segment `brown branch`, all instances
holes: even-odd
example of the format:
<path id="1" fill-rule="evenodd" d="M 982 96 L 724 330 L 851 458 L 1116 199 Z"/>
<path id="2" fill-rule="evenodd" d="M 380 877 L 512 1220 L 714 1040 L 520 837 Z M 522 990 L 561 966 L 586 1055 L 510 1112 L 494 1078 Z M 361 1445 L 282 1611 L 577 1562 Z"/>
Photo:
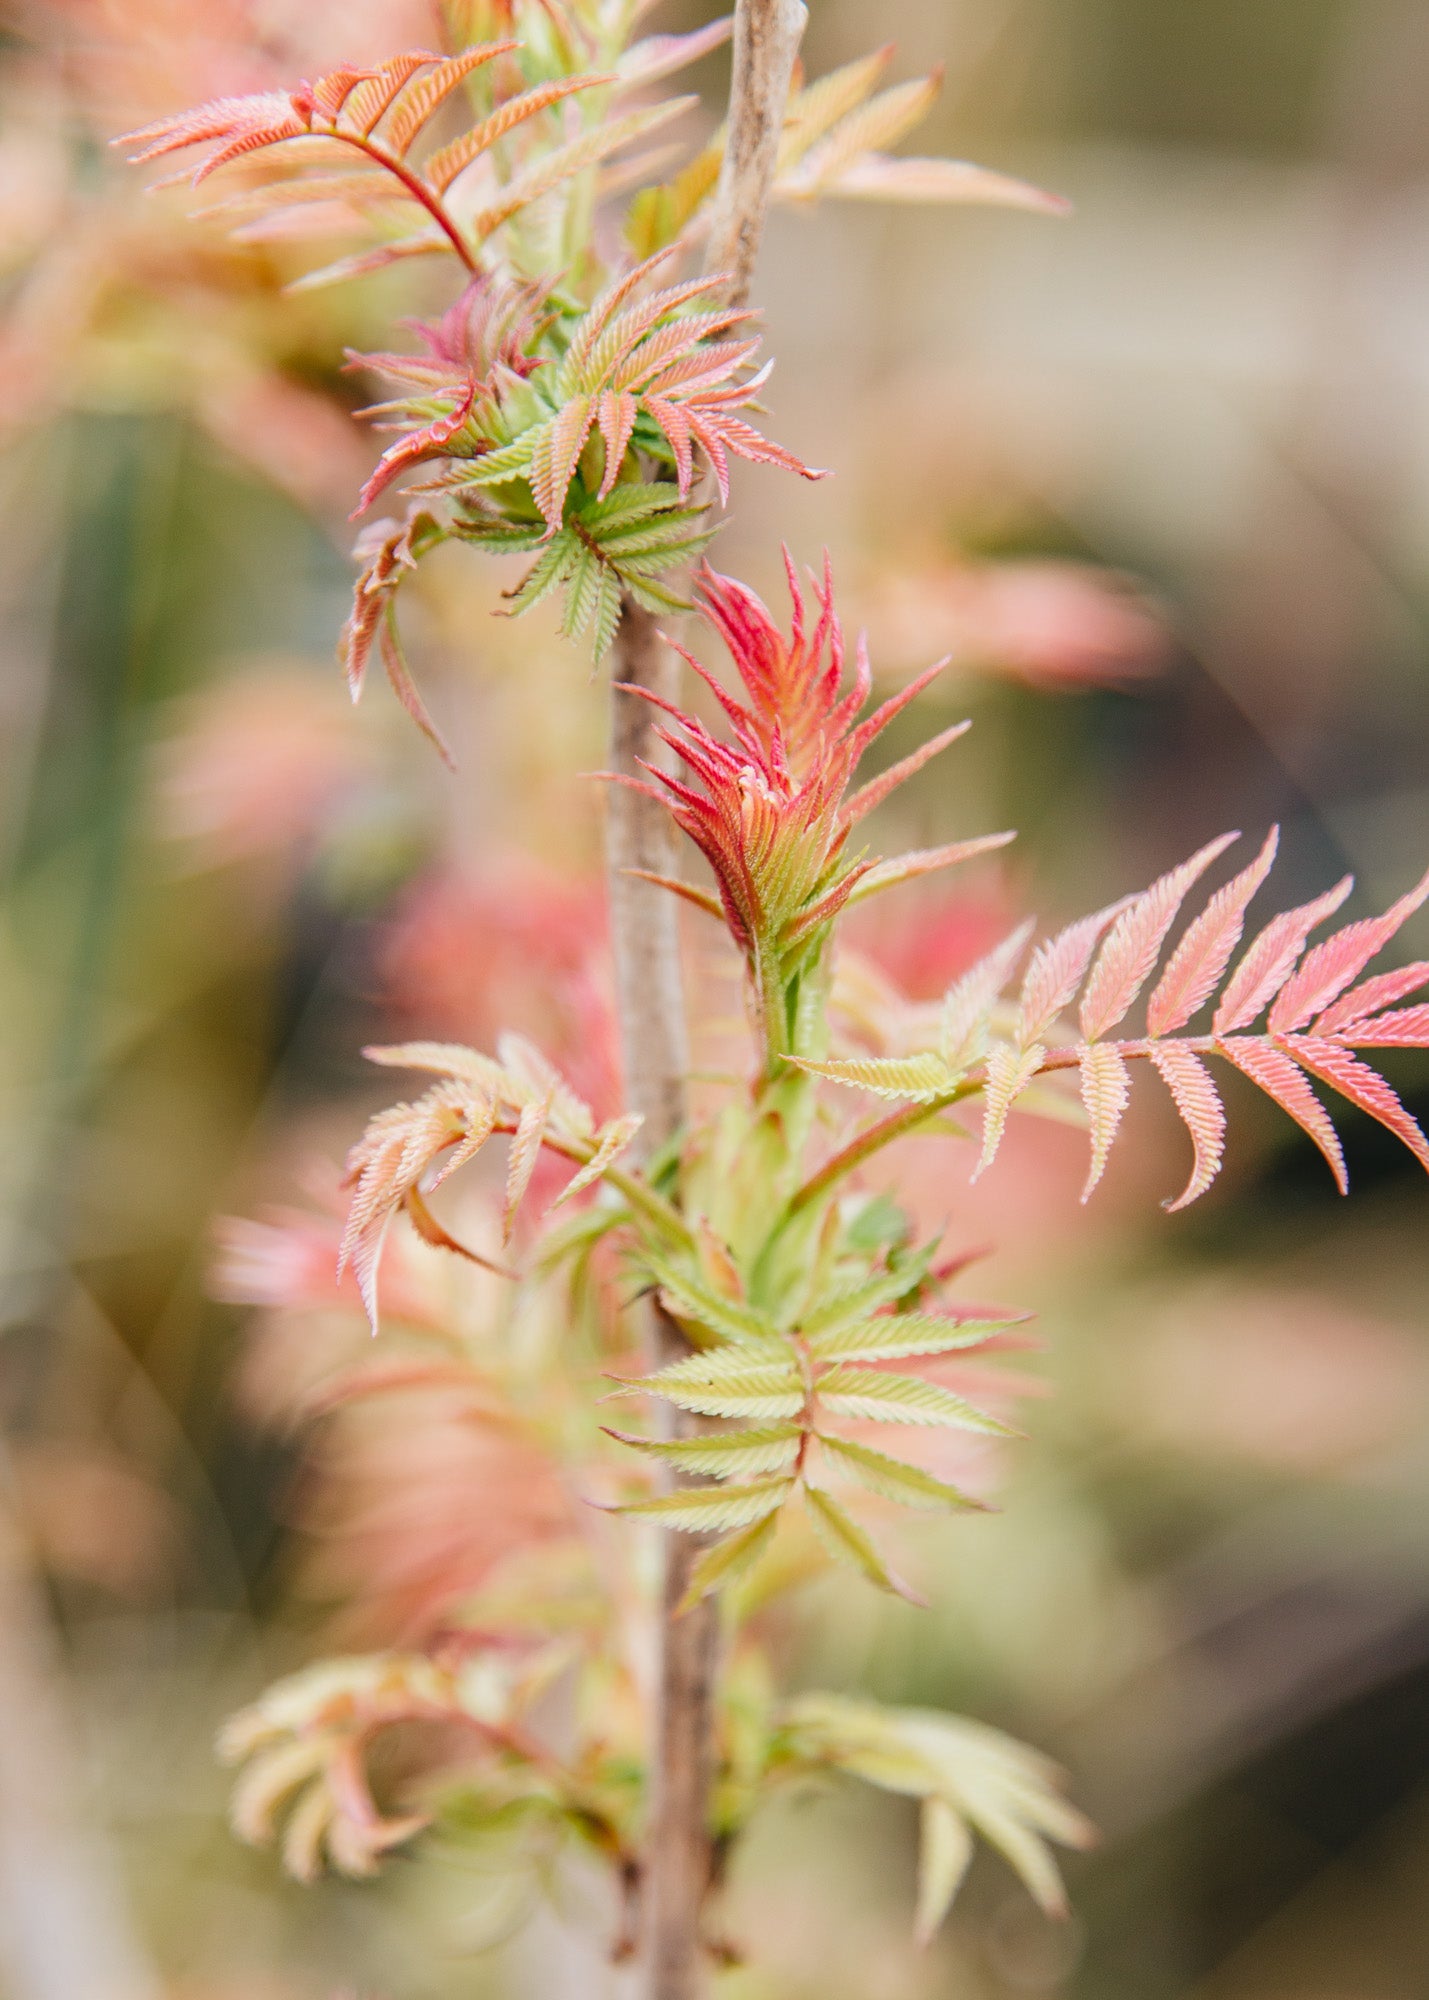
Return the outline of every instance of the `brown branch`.
<path id="1" fill-rule="evenodd" d="M 715 1686 L 718 1667 L 718 1614 L 712 1599 L 677 1617 L 701 1543 L 695 1536 L 666 1537 L 656 1718 L 651 1760 L 650 1807 L 641 1893 L 641 1992 L 644 2000 L 697 2000 L 707 1981 L 700 1922 L 714 1872 L 709 1820 Z M 608 800 L 607 853 L 613 948 L 627 1106 L 645 1119 L 638 1142 L 646 1157 L 668 1143 L 684 1123 L 687 1050 L 675 897 L 648 877 L 679 874 L 677 831 L 659 801 L 627 785 L 616 785 Z M 715 207 L 706 268 L 731 273 L 730 298 L 738 304 L 748 292 L 773 176 L 792 64 L 806 16 L 802 0 L 737 0 L 728 141 Z M 677 702 L 680 690 L 678 657 L 660 641 L 653 617 L 626 597 L 616 641 L 615 680 Z M 639 778 L 641 762 L 659 764 L 668 756 L 655 733 L 658 711 L 637 693 L 612 689 L 611 770 Z M 676 1325 L 650 1300 L 644 1344 L 656 1366 L 686 1351 Z"/>
<path id="2" fill-rule="evenodd" d="M 707 270 L 730 272 L 729 303 L 741 306 L 748 296 L 773 183 L 787 97 L 797 52 L 808 17 L 803 0 L 740 0 L 735 12 L 729 126 L 706 255 Z"/>

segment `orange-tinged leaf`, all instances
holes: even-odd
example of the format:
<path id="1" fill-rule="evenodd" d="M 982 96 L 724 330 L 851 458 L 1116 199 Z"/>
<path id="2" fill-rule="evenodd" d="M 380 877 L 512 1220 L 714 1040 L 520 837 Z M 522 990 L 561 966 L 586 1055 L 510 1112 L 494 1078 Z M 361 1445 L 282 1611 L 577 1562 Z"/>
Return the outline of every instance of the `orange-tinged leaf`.
<path id="1" fill-rule="evenodd" d="M 1209 843 L 1188 860 L 1165 874 L 1123 910 L 1109 933 L 1092 970 L 1081 1004 L 1080 1023 L 1084 1040 L 1095 1042 L 1121 1021 L 1141 991 L 1189 888 L 1239 835 L 1230 832 Z"/>
<path id="2" fill-rule="evenodd" d="M 348 121 L 352 127 L 365 136 L 369 135 L 406 84 L 422 67 L 442 59 L 429 51 L 418 50 L 405 53 L 383 64 L 353 91 L 345 106 Z"/>
<path id="3" fill-rule="evenodd" d="M 1348 1192 L 1348 1180 L 1341 1145 L 1330 1119 L 1299 1068 L 1283 1050 L 1263 1038 L 1235 1037 L 1217 1040 L 1218 1051 L 1289 1114 L 1314 1141 L 1329 1165 L 1342 1195 Z"/>
<path id="4" fill-rule="evenodd" d="M 1089 1119 L 1091 1134 L 1091 1163 L 1081 1199 L 1086 1202 L 1102 1177 L 1129 1098 L 1129 1083 L 1125 1061 L 1112 1044 L 1099 1044 L 1078 1049 L 1081 1095 Z"/>
<path id="5" fill-rule="evenodd" d="M 795 173 L 788 175 L 785 186 L 818 193 L 835 181 L 852 161 L 893 144 L 922 120 L 940 92 L 943 77 L 940 70 L 924 78 L 893 86 L 849 112 L 819 143 L 808 150 Z"/>
<path id="6" fill-rule="evenodd" d="M 424 165 L 423 176 L 439 193 L 444 193 L 461 172 L 519 125 L 572 94 L 612 81 L 609 76 L 582 75 L 554 80 L 509 99 L 463 135 L 431 156 Z"/>
<path id="7" fill-rule="evenodd" d="M 424 75 L 408 81 L 388 111 L 384 137 L 385 144 L 399 159 L 405 157 L 415 139 L 436 112 L 467 76 L 513 46 L 508 42 L 484 44 L 438 62 Z"/>
<path id="8" fill-rule="evenodd" d="M 1243 932 L 1246 908 L 1270 871 L 1278 848 L 1279 828 L 1273 826 L 1257 858 L 1212 897 L 1203 912 L 1189 927 L 1171 957 L 1147 1005 L 1147 1032 L 1157 1038 L 1185 1025 L 1216 989 Z"/>
<path id="9" fill-rule="evenodd" d="M 819 138 L 866 100 L 893 59 L 895 45 L 890 42 L 822 77 L 795 94 L 790 101 L 779 153 L 779 170 L 781 174 Z"/>
<path id="10" fill-rule="evenodd" d="M 1268 1025 L 1272 1033 L 1285 1034 L 1297 1031 L 1338 996 L 1356 978 L 1364 967 L 1396 934 L 1406 920 L 1429 898 L 1429 870 L 1417 885 L 1379 917 L 1350 924 L 1314 948 L 1282 990 L 1269 1014 Z"/>
<path id="11" fill-rule="evenodd" d="M 1170 1213 L 1184 1208 L 1206 1191 L 1222 1164 L 1226 1123 L 1225 1110 L 1210 1074 L 1195 1052 L 1174 1041 L 1153 1046 L 1149 1057 L 1167 1085 L 1177 1109 L 1192 1138 L 1194 1150 L 1193 1170 L 1185 1190 L 1177 1199 L 1163 1204 Z"/>
<path id="12" fill-rule="evenodd" d="M 1273 918 L 1247 948 L 1226 987 L 1212 1023 L 1216 1036 L 1230 1034 L 1249 1026 L 1278 991 L 1290 973 L 1310 932 L 1340 907 L 1353 888 L 1353 876 L 1346 876 L 1330 890 L 1305 904 Z"/>
<path id="13" fill-rule="evenodd" d="M 1429 1142 L 1386 1079 L 1338 1042 L 1296 1035 L 1287 1038 L 1286 1044 L 1296 1060 L 1397 1136 L 1429 1172 Z"/>

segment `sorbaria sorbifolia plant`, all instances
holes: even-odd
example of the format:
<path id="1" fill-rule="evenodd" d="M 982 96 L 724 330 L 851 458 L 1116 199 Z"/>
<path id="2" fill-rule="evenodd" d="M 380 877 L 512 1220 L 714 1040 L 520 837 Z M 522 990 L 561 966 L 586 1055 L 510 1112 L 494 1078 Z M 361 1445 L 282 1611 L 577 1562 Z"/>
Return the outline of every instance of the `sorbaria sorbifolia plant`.
<path id="1" fill-rule="evenodd" d="M 706 1904 L 733 1845 L 771 1791 L 812 1774 L 843 1771 L 922 1801 L 918 1933 L 938 1927 L 981 1833 L 1050 1911 L 1062 1906 L 1050 1843 L 1081 1844 L 1088 1831 L 1039 1756 L 974 1721 L 772 1689 L 749 1614 L 815 1565 L 814 1543 L 876 1587 L 910 1596 L 867 1518 L 892 1502 L 936 1511 L 976 1506 L 945 1476 L 869 1439 L 911 1425 L 1000 1434 L 1006 1425 L 950 1385 L 948 1356 L 1017 1343 L 1018 1313 L 957 1304 L 954 1266 L 860 1176 L 875 1154 L 978 1101 L 986 1169 L 1012 1112 L 1074 1081 L 1091 1131 L 1090 1195 L 1114 1143 L 1136 1061 L 1157 1072 L 1190 1131 L 1195 1160 L 1178 1208 L 1202 1194 L 1220 1167 L 1226 1123 L 1211 1064 L 1241 1071 L 1307 1131 L 1344 1187 L 1342 1151 L 1312 1078 L 1391 1128 L 1429 1167 L 1429 1144 L 1361 1049 L 1429 1045 L 1428 964 L 1361 977 L 1429 892 L 1429 874 L 1386 913 L 1309 942 L 1350 893 L 1349 881 L 1241 938 L 1275 855 L 1275 833 L 1166 946 L 1186 901 L 1235 836 L 1033 949 L 1024 924 L 953 986 L 919 1046 L 867 1019 L 861 1046 L 839 1040 L 830 1003 L 838 927 L 855 904 L 1000 843 L 1001 835 L 875 860 L 864 827 L 884 798 L 962 732 L 952 728 L 868 779 L 863 756 L 937 669 L 867 714 L 871 675 L 862 644 L 849 659 L 828 565 L 806 583 L 789 560 L 787 627 L 750 590 L 705 563 L 733 457 L 820 477 L 750 419 L 766 375 L 739 274 L 699 264 L 708 238 L 734 243 L 758 214 L 720 215 L 724 132 L 662 185 L 643 146 L 691 103 L 651 100 L 650 85 L 721 42 L 730 26 L 632 41 L 644 0 L 480 0 L 449 11 L 452 51 L 341 69 L 288 92 L 221 100 L 130 136 L 140 160 L 203 146 L 195 182 L 231 167 L 242 180 L 219 208 L 247 239 L 352 233 L 359 246 L 307 284 L 437 255 L 457 263 L 454 302 L 406 351 L 352 357 L 395 391 L 368 413 L 394 434 L 358 504 L 398 487 L 406 511 L 368 526 L 343 658 L 355 694 L 375 649 L 401 699 L 432 734 L 397 636 L 399 588 L 430 548 L 451 539 L 530 559 L 508 609 L 559 599 L 563 630 L 602 658 L 646 617 L 697 609 L 726 648 L 734 676 L 721 680 L 684 654 L 723 714 L 714 730 L 643 681 L 645 772 L 623 771 L 611 809 L 666 812 L 704 858 L 711 886 L 645 873 L 727 930 L 745 965 L 752 1049 L 747 1082 L 652 1147 L 634 1114 L 599 1119 L 544 1055 L 513 1030 L 491 1053 L 425 1042 L 368 1053 L 437 1080 L 373 1120 L 347 1163 L 351 1203 L 341 1250 L 377 1330 L 382 1247 L 399 1216 L 426 1243 L 500 1274 L 471 1280 L 480 1311 L 405 1316 L 405 1357 L 328 1388 L 327 1406 L 431 1382 L 468 1387 L 481 1417 L 556 1465 L 583 1497 L 550 1560 L 508 1564 L 424 1650 L 330 1661 L 281 1683 L 229 1728 L 241 1832 L 280 1842 L 292 1871 L 361 1874 L 430 1827 L 506 1833 L 517 1873 L 570 1839 L 609 1859 L 626 1901 L 620 1949 L 646 1951 L 659 2000 L 692 1993 L 709 1921 L 649 1940 L 648 1883 L 670 1859 L 671 1821 L 650 1841 L 649 1793 L 683 1796 Z M 1030 188 L 960 163 L 886 156 L 930 102 L 937 79 L 880 88 L 887 50 L 814 82 L 775 77 L 773 143 L 745 201 L 847 196 L 1053 204 Z M 703 1718 L 709 1785 L 660 1769 L 650 1657 L 716 1593 L 724 1603 L 721 1690 Z M 458 1239 L 430 1205 L 440 1186 L 498 1138 L 506 1145 L 505 1203 L 480 1249 Z M 408 1807 L 379 1810 L 367 1773 L 373 1740 L 414 1718 L 447 1725 Z M 731 132 L 739 119 L 789 7 L 740 3 Z M 697 1541 L 676 1602 L 651 1565 L 649 1524 Z M 641 1368 L 628 1309 L 652 1297 L 680 1346 Z M 540 1224 L 516 1226 L 544 1153 L 572 1170 Z M 658 1699 L 700 1701 L 675 1674 Z M 1149 987 L 1139 1033 L 1125 1023 Z"/>

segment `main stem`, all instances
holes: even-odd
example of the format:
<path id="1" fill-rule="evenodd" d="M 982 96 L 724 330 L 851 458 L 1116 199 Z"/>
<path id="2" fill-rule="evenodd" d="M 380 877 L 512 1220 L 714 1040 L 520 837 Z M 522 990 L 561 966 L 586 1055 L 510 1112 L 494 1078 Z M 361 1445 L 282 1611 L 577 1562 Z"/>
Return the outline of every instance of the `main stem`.
<path id="1" fill-rule="evenodd" d="M 644 2000 L 697 2000 L 707 1981 L 700 1923 L 711 1880 L 710 1795 L 719 1628 L 713 1599 L 677 1616 L 700 1547 L 692 1536 L 666 1537 L 659 1637 L 657 1709 L 650 1765 L 650 1810 L 642 1882 L 641 1991 Z M 607 838 L 613 953 L 627 1104 L 644 1118 L 639 1142 L 646 1156 L 665 1145 L 684 1123 L 687 1050 L 675 897 L 628 871 L 675 875 L 680 863 L 675 827 L 660 803 L 624 785 L 609 791 Z M 806 15 L 802 0 L 736 0 L 728 138 L 706 257 L 707 270 L 730 273 L 729 302 L 739 305 L 748 293 L 774 173 L 790 78 Z M 676 702 L 680 691 L 678 656 L 661 643 L 652 616 L 626 599 L 616 642 L 615 679 Z M 610 768 L 633 777 L 666 755 L 654 731 L 658 710 L 617 686 L 612 692 Z M 646 1346 L 653 1364 L 675 1358 L 686 1349 L 679 1330 L 653 1302 L 647 1305 Z"/>

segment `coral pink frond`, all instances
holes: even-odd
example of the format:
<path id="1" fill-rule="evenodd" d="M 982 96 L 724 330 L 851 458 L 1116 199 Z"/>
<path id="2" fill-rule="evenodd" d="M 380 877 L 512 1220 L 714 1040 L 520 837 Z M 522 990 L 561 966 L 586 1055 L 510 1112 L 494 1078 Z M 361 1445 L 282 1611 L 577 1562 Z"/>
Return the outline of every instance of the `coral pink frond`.
<path id="1" fill-rule="evenodd" d="M 1129 1098 L 1129 1080 L 1125 1062 L 1114 1044 L 1083 1045 L 1078 1051 L 1081 1095 L 1091 1128 L 1091 1158 L 1088 1176 L 1080 1198 L 1085 1204 L 1102 1177 Z"/>
<path id="2" fill-rule="evenodd" d="M 1429 983 L 1429 962 L 1419 961 L 1393 971 L 1375 976 L 1343 995 L 1314 1022 L 1312 1032 L 1318 1036 L 1344 1033 L 1395 1002 L 1410 995 Z"/>
<path id="3" fill-rule="evenodd" d="M 1429 1172 L 1429 1142 L 1386 1079 L 1338 1042 L 1296 1035 L 1286 1037 L 1286 1044 L 1294 1059 L 1396 1135 Z"/>
<path id="4" fill-rule="evenodd" d="M 1084 1039 L 1094 1042 L 1121 1021 L 1136 999 L 1155 964 L 1167 934 L 1190 887 L 1238 836 L 1231 832 L 1207 844 L 1186 862 L 1167 872 L 1123 910 L 1113 926 L 1094 965 L 1081 1003 L 1080 1024 Z"/>
<path id="5" fill-rule="evenodd" d="M 1183 1209 L 1205 1192 L 1221 1169 L 1227 1118 L 1213 1079 L 1197 1055 L 1179 1043 L 1153 1044 L 1149 1057 L 1167 1085 L 1177 1109 L 1192 1138 L 1194 1153 L 1192 1174 L 1181 1196 L 1164 1204 L 1169 1213 Z"/>
<path id="6" fill-rule="evenodd" d="M 1395 936 L 1406 920 L 1429 898 L 1429 870 L 1417 885 L 1380 917 L 1350 924 L 1314 948 L 1282 990 L 1269 1013 L 1268 1025 L 1272 1033 L 1285 1034 L 1299 1030 L 1356 979 L 1367 963 Z"/>
<path id="7" fill-rule="evenodd" d="M 1246 1029 L 1280 989 L 1291 972 L 1310 932 L 1338 909 L 1353 889 L 1353 876 L 1345 876 L 1335 887 L 1309 902 L 1273 918 L 1247 948 L 1226 987 L 1212 1023 L 1217 1036 Z"/>
<path id="8" fill-rule="evenodd" d="M 1216 1050 L 1275 1101 L 1306 1132 L 1326 1158 L 1342 1195 L 1348 1193 L 1348 1179 L 1341 1145 L 1331 1121 L 1295 1063 L 1280 1048 L 1261 1038 L 1217 1038 Z"/>
<path id="9" fill-rule="evenodd" d="M 1429 1047 L 1429 1005 L 1420 1005 L 1413 1008 L 1394 1010 L 1369 1021 L 1359 1022 L 1341 1031 L 1347 1041 L 1357 1046 L 1404 1047 Z"/>
<path id="10" fill-rule="evenodd" d="M 1279 829 L 1273 826 L 1257 858 L 1212 897 L 1203 912 L 1184 933 L 1147 1005 L 1147 1032 L 1155 1038 L 1185 1025 L 1214 992 L 1242 935 L 1246 909 L 1272 867 L 1278 847 Z"/>
<path id="11" fill-rule="evenodd" d="M 1131 899 L 1124 898 L 1094 914 L 1068 926 L 1054 938 L 1039 946 L 1027 970 L 1020 999 L 1020 1038 L 1024 1046 L 1040 1038 L 1077 993 L 1100 938 Z"/>

